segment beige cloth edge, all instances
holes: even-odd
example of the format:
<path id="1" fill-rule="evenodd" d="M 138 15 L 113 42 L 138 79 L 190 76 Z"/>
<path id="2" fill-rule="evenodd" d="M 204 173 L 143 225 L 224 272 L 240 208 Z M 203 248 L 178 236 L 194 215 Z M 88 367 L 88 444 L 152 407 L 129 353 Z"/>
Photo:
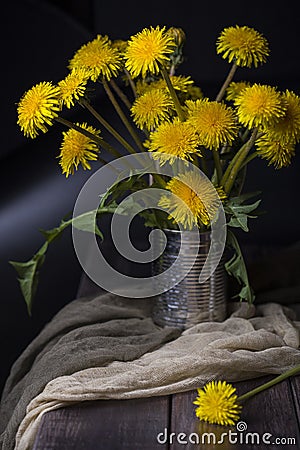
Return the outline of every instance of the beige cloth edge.
<path id="1" fill-rule="evenodd" d="M 243 305 L 224 322 L 212 322 L 199 324 L 185 331 L 180 337 L 156 350 L 145 354 L 138 359 L 127 362 L 116 361 L 106 366 L 87 369 L 77 372 L 70 376 L 59 377 L 48 383 L 43 391 L 29 403 L 26 415 L 19 427 L 16 437 L 15 450 L 28 450 L 32 448 L 38 428 L 45 412 L 86 400 L 123 399 L 165 395 L 197 388 L 213 378 L 224 379 L 231 382 L 253 378 L 266 374 L 279 374 L 300 363 L 299 339 L 300 323 L 292 320 L 292 311 L 278 304 L 269 303 L 250 310 Z"/>

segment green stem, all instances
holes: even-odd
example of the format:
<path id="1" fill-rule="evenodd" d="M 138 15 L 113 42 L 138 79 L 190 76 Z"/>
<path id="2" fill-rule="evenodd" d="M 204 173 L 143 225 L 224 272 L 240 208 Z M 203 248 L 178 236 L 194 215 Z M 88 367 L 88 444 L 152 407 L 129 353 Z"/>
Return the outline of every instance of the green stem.
<path id="1" fill-rule="evenodd" d="M 217 93 L 216 101 L 219 102 L 221 101 L 223 97 L 228 86 L 232 80 L 235 73 L 237 69 L 237 67 L 236 63 L 233 63 L 233 64 L 218 94 Z"/>
<path id="2" fill-rule="evenodd" d="M 237 67 L 236 63 L 233 63 L 233 64 L 217 96 L 215 101 L 219 103 L 222 99 L 229 84 L 233 78 L 234 75 L 237 69 Z M 219 154 L 217 150 L 214 149 L 213 152 L 214 164 L 215 164 L 217 179 L 218 184 L 219 184 L 222 178 L 223 174 L 223 172 Z"/>
<path id="3" fill-rule="evenodd" d="M 174 64 L 172 64 L 170 68 L 169 74 L 171 75 L 169 76 L 174 76 L 175 74 L 175 68 L 176 68 Z"/>
<path id="4" fill-rule="evenodd" d="M 169 75 L 165 67 L 161 66 L 161 72 L 164 79 L 166 83 L 172 99 L 178 116 L 181 122 L 185 120 L 184 112 L 183 111 L 177 95 L 173 86 Z"/>
<path id="5" fill-rule="evenodd" d="M 106 81 L 104 79 L 103 81 L 103 85 L 106 92 L 111 102 L 119 116 L 122 121 L 138 147 L 141 152 L 144 152 L 145 150 L 140 139 L 131 125 L 126 116 L 120 107 L 108 85 Z"/>
<path id="6" fill-rule="evenodd" d="M 219 150 L 213 149 L 212 152 L 215 166 L 216 170 L 217 182 L 219 186 L 220 180 L 221 180 L 223 175 L 221 163 L 218 151 Z"/>
<path id="7" fill-rule="evenodd" d="M 131 88 L 135 98 L 137 97 L 137 94 L 135 84 L 132 79 L 128 71 L 124 67 L 124 72 L 128 80 L 129 84 Z"/>
<path id="8" fill-rule="evenodd" d="M 199 168 L 199 164 L 198 155 L 194 154 L 193 156 L 192 154 L 191 160 L 192 164 L 193 164 L 197 167 Z"/>
<path id="9" fill-rule="evenodd" d="M 200 159 L 201 167 L 202 170 L 205 175 L 208 176 L 208 168 L 207 161 L 205 157 L 206 156 L 202 156 Z"/>
<path id="10" fill-rule="evenodd" d="M 250 131 L 249 129 L 246 129 L 242 135 L 241 138 L 242 142 L 245 142 L 248 138 Z"/>
<path id="11" fill-rule="evenodd" d="M 112 78 L 109 82 L 116 93 L 128 109 L 130 110 L 132 105 L 127 97 L 124 93 L 115 82 Z"/>
<path id="12" fill-rule="evenodd" d="M 239 150 L 230 163 L 221 181 L 221 186 L 224 186 L 226 194 L 229 194 L 231 189 L 233 185 L 238 172 L 254 143 L 257 136 L 257 130 L 255 129 L 252 134 L 250 138 Z"/>
<path id="13" fill-rule="evenodd" d="M 157 174 L 152 173 L 154 174 L 152 174 L 154 180 L 163 188 L 165 188 L 166 184 L 166 182 L 161 175 Z"/>
<path id="14" fill-rule="evenodd" d="M 238 157 L 235 164 L 232 168 L 227 180 L 224 185 L 224 189 L 226 194 L 229 195 L 241 166 L 247 156 L 255 141 L 257 132 L 255 130 L 252 135 L 248 142 L 242 147 L 241 151 L 238 152 Z"/>
<path id="15" fill-rule="evenodd" d="M 121 143 L 128 152 L 134 154 L 136 153 L 134 149 L 117 131 L 100 115 L 86 99 L 83 98 L 79 100 L 79 103 L 87 109 L 100 123 L 102 125 L 112 134 L 116 140 Z M 119 155 L 115 154 L 116 158 L 122 156 L 120 153 L 115 150 L 118 154 Z"/>
<path id="16" fill-rule="evenodd" d="M 291 376 L 294 376 L 300 373 L 300 365 L 297 366 L 289 370 L 278 376 L 266 383 L 238 397 L 238 402 L 242 402 L 261 392 L 266 389 L 267 389 L 284 380 Z"/>
<path id="17" fill-rule="evenodd" d="M 250 162 L 258 156 L 258 152 L 254 152 L 246 158 L 242 164 L 240 168 L 240 170 Z"/>

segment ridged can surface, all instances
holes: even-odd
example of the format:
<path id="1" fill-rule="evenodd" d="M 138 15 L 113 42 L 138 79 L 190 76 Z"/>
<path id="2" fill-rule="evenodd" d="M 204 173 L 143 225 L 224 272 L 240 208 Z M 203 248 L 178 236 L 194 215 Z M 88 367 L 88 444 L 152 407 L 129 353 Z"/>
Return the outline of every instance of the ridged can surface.
<path id="1" fill-rule="evenodd" d="M 207 257 L 209 251 L 211 238 L 211 232 L 198 233 L 194 232 L 185 233 L 183 237 L 179 231 L 173 230 L 164 230 L 167 241 L 165 249 L 159 258 L 152 262 L 152 275 L 156 275 L 161 274 L 172 265 L 180 250 L 182 257 L 182 261 L 180 265 L 173 274 L 173 278 L 175 285 L 165 292 L 160 295 L 156 300 L 153 310 L 153 319 L 159 326 L 173 326 L 185 329 L 202 322 L 213 321 L 223 321 L 226 316 L 226 276 L 223 256 L 215 270 L 208 280 L 203 283 L 199 284 L 199 276 Z M 191 249 L 199 244 L 199 249 L 194 263 L 191 269 L 182 281 L 176 282 L 182 275 L 182 271 L 191 266 Z M 169 275 L 166 275 L 165 283 L 170 282 Z M 164 283 L 164 275 L 159 282 Z M 160 241 L 156 245 L 162 245 Z"/>

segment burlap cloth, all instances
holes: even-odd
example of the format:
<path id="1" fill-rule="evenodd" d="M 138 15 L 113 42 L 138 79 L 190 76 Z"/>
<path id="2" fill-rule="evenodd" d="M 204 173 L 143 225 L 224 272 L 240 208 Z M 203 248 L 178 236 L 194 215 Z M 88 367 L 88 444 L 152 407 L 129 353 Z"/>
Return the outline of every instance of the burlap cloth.
<path id="1" fill-rule="evenodd" d="M 3 392 L 0 416 L 2 450 L 23 450 L 31 449 L 43 414 L 47 411 L 70 405 L 80 401 L 103 399 L 124 399 L 163 395 L 193 389 L 202 385 L 210 379 L 225 379 L 230 382 L 248 379 L 267 374 L 279 374 L 300 363 L 299 338 L 300 324 L 291 308 L 272 302 L 250 307 L 246 304 L 232 304 L 233 310 L 223 323 L 201 323 L 183 332 L 170 328 L 161 329 L 153 323 L 150 317 L 152 300 L 123 299 L 107 293 L 93 297 L 77 299 L 62 309 L 27 348 L 14 365 Z"/>

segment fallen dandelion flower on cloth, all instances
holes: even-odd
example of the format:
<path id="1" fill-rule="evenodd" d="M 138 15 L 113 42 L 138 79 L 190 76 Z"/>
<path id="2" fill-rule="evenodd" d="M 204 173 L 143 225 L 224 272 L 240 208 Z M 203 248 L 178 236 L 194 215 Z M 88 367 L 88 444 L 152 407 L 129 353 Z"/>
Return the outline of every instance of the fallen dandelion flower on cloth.
<path id="1" fill-rule="evenodd" d="M 199 420 L 207 422 L 211 424 L 230 426 L 234 425 L 239 420 L 242 411 L 243 403 L 255 395 L 273 386 L 290 377 L 300 373 L 300 364 L 269 381 L 240 396 L 236 395 L 236 389 L 231 384 L 224 381 L 210 381 L 202 388 L 197 389 L 198 395 L 196 399 L 193 403 L 196 405 L 195 412 Z"/>

